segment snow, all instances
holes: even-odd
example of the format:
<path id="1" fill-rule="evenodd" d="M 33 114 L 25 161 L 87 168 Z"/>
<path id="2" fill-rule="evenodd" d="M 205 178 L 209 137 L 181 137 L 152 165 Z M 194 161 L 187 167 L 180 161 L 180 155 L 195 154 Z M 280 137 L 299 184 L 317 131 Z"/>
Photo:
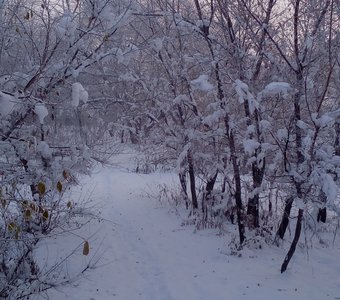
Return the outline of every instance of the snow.
<path id="1" fill-rule="evenodd" d="M 152 40 L 151 43 L 151 47 L 157 52 L 161 51 L 161 50 L 163 47 L 164 38 L 156 38 Z"/>
<path id="2" fill-rule="evenodd" d="M 48 111 L 46 107 L 43 103 L 39 103 L 35 105 L 34 111 L 37 116 L 39 120 L 40 124 L 44 124 L 44 120 L 48 115 Z"/>
<path id="3" fill-rule="evenodd" d="M 241 104 L 243 104 L 246 99 L 248 102 L 250 113 L 254 113 L 255 109 L 256 109 L 259 107 L 259 103 L 258 102 L 250 91 L 249 88 L 249 86 L 245 83 L 238 79 L 236 81 L 235 79 L 234 87 L 237 93 L 239 102 Z"/>
<path id="4" fill-rule="evenodd" d="M 111 27 L 115 25 L 117 21 L 116 19 L 117 17 L 116 13 L 113 7 L 106 2 L 105 4 L 104 2 L 98 11 L 100 14 L 99 16 L 101 20 L 105 21 L 103 22 L 108 22 L 108 27 Z"/>
<path id="5" fill-rule="evenodd" d="M 123 65 L 126 66 L 128 65 L 130 61 L 138 51 L 138 49 L 133 45 L 129 45 L 127 49 L 123 51 L 122 49 L 116 49 L 114 52 L 114 56 L 115 54 L 118 63 Z"/>
<path id="6" fill-rule="evenodd" d="M 288 137 L 288 130 L 285 128 L 280 128 L 282 129 L 278 129 L 276 135 L 278 139 L 282 141 L 282 140 L 286 140 Z"/>
<path id="7" fill-rule="evenodd" d="M 245 100 L 248 99 L 249 95 L 249 89 L 248 85 L 240 80 L 237 79 L 234 86 L 237 93 L 239 97 L 239 101 L 241 104 L 244 103 Z"/>
<path id="8" fill-rule="evenodd" d="M 98 264 L 75 286 L 65 286 L 49 291 L 49 299 L 54 300 L 64 299 L 73 300 L 85 299 L 90 300 L 211 300 L 256 300 L 271 299 L 280 300 L 293 299 L 306 300 L 335 299 L 340 296 L 340 285 L 339 281 L 340 269 L 338 257 L 339 246 L 321 247 L 317 244 L 307 250 L 299 247 L 286 273 L 280 274 L 279 268 L 287 250 L 273 246 L 267 246 L 262 249 L 249 249 L 242 252 L 242 257 L 230 255 L 230 236 L 236 234 L 236 227 L 231 225 L 226 228 L 226 235 L 217 236 L 215 230 L 206 230 L 194 232 L 194 228 L 190 226 L 181 226 L 181 216 L 186 219 L 188 211 L 175 209 L 157 200 L 157 186 L 164 184 L 170 185 L 176 178 L 176 174 L 167 173 L 143 174 L 130 173 L 125 163 L 121 168 L 98 168 L 91 178 L 83 179 L 82 187 L 73 198 L 90 197 L 93 206 L 101 210 L 103 221 L 99 223 L 93 223 L 82 229 L 81 235 L 90 241 L 90 254 L 84 258 L 79 248 L 79 255 L 68 264 L 68 273 L 80 269 L 91 261 L 99 259 Z M 52 256 L 51 252 L 60 243 L 59 255 L 69 246 L 83 244 L 71 233 L 69 239 L 53 240 L 52 244 L 44 244 L 46 256 Z M 123 161 L 122 155 L 118 160 Z"/>
<path id="9" fill-rule="evenodd" d="M 138 81 L 138 76 L 137 78 L 134 74 L 128 73 L 123 73 L 125 74 L 120 74 L 118 78 L 119 78 L 119 81 L 123 81 L 127 82 L 131 81 L 129 82 L 134 82 Z"/>
<path id="10" fill-rule="evenodd" d="M 205 117 L 202 121 L 202 123 L 208 125 L 208 126 L 212 126 L 216 124 L 218 124 L 219 120 L 224 116 L 224 112 L 221 110 L 216 110 L 211 114 Z"/>
<path id="11" fill-rule="evenodd" d="M 266 131 L 270 130 L 272 126 L 270 122 L 266 120 L 261 120 L 260 123 L 260 130 L 262 131 Z"/>
<path id="12" fill-rule="evenodd" d="M 308 124 L 307 124 L 301 120 L 297 120 L 296 124 L 300 129 L 307 130 L 308 128 Z"/>
<path id="13" fill-rule="evenodd" d="M 0 113 L 2 117 L 5 117 L 12 112 L 13 109 L 15 104 L 15 97 L 5 93 L 1 92 L 0 93 Z"/>
<path id="14" fill-rule="evenodd" d="M 81 100 L 84 104 L 85 103 L 88 101 L 88 94 L 87 92 L 82 85 L 78 82 L 72 84 L 72 98 L 71 105 L 74 107 L 78 107 Z"/>
<path id="15" fill-rule="evenodd" d="M 249 134 L 247 135 L 254 134 L 256 131 L 256 129 L 254 125 L 250 125 L 248 126 L 247 127 L 246 133 Z"/>
<path id="16" fill-rule="evenodd" d="M 56 26 L 56 32 L 59 38 L 63 40 L 66 40 L 72 42 L 75 36 L 76 26 L 73 20 L 74 17 L 71 12 L 67 11 L 63 15 Z"/>
<path id="17" fill-rule="evenodd" d="M 340 122 L 340 108 L 339 108 L 336 110 L 328 113 L 329 116 L 333 118 L 336 122 Z"/>
<path id="18" fill-rule="evenodd" d="M 120 14 L 119 14 L 115 20 L 115 23 L 113 27 L 121 27 L 127 24 L 128 21 L 132 15 L 135 11 L 134 5 L 131 3 L 129 8 L 125 10 Z"/>
<path id="19" fill-rule="evenodd" d="M 337 198 L 338 188 L 337 184 L 334 181 L 331 175 L 327 174 L 324 174 L 321 179 L 322 185 L 322 189 L 325 194 L 327 198 L 328 202 L 333 203 L 335 202 Z"/>
<path id="20" fill-rule="evenodd" d="M 173 101 L 173 104 L 181 105 L 183 103 L 187 101 L 188 101 L 188 97 L 186 95 L 182 94 L 181 94 L 177 96 L 176 96 Z"/>
<path id="21" fill-rule="evenodd" d="M 334 116 L 329 114 L 328 113 L 320 116 L 320 118 L 318 118 L 316 113 L 313 113 L 312 116 L 313 121 L 316 125 L 317 126 L 321 128 L 325 127 L 333 123 L 334 120 L 336 116 L 335 114 Z"/>
<path id="22" fill-rule="evenodd" d="M 249 154 L 253 154 L 255 150 L 259 148 L 260 147 L 260 143 L 256 141 L 253 139 L 246 139 L 248 140 L 244 140 L 243 143 L 244 148 L 245 152 Z"/>
<path id="23" fill-rule="evenodd" d="M 44 141 L 40 141 L 37 146 L 37 150 L 41 155 L 44 159 L 50 159 L 52 156 L 52 152 L 48 144 Z"/>
<path id="24" fill-rule="evenodd" d="M 117 49 L 116 54 L 115 52 L 118 63 L 123 64 L 125 60 L 124 57 L 123 51 L 121 49 Z"/>
<path id="25" fill-rule="evenodd" d="M 308 35 L 305 41 L 305 47 L 309 50 L 311 50 L 313 45 L 313 37 L 309 36 Z"/>
<path id="26" fill-rule="evenodd" d="M 181 152 L 178 156 L 177 161 L 177 172 L 180 173 L 184 171 L 183 166 L 186 163 L 184 163 L 187 158 L 188 152 L 192 146 L 190 142 L 186 144 Z"/>
<path id="27" fill-rule="evenodd" d="M 199 77 L 195 79 L 190 82 L 192 87 L 195 89 L 207 92 L 212 91 L 214 88 L 212 84 L 208 82 L 209 76 L 207 75 L 200 75 Z"/>
<path id="28" fill-rule="evenodd" d="M 292 89 L 291 85 L 289 83 L 283 82 L 272 82 L 268 84 L 262 92 L 262 94 L 266 95 L 266 96 L 278 94 L 285 94 L 289 93 Z"/>

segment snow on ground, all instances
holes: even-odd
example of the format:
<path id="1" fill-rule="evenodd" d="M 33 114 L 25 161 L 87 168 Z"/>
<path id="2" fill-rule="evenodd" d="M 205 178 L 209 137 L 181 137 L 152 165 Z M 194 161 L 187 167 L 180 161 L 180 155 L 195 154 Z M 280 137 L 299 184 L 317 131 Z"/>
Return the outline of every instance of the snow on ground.
<path id="1" fill-rule="evenodd" d="M 73 286 L 65 286 L 49 292 L 49 299 L 54 300 L 64 299 L 73 300 L 208 300 L 256 300 L 271 299 L 280 300 L 295 299 L 308 300 L 340 299 L 340 274 L 339 247 L 330 247 L 320 250 L 317 245 L 309 251 L 298 249 L 287 272 L 282 275 L 279 270 L 286 251 L 273 246 L 258 250 L 246 250 L 241 257 L 229 255 L 228 243 L 231 235 L 217 236 L 215 230 L 204 230 L 194 233 L 194 228 L 190 226 L 181 226 L 181 218 L 166 206 L 155 199 L 145 196 L 145 191 L 154 188 L 158 184 L 175 180 L 171 174 L 159 173 L 146 175 L 133 173 L 121 168 L 99 168 L 90 178 L 84 179 L 82 187 L 82 196 L 91 198 L 94 206 L 101 210 L 104 221 L 92 223 L 82 229 L 81 235 L 89 238 L 90 246 L 90 254 L 86 257 L 81 254 L 81 246 L 76 257 L 69 265 L 70 272 L 100 258 L 95 267 Z M 64 245 L 80 243 L 70 236 L 69 240 L 63 240 Z M 234 234 L 235 228 L 226 229 Z"/>

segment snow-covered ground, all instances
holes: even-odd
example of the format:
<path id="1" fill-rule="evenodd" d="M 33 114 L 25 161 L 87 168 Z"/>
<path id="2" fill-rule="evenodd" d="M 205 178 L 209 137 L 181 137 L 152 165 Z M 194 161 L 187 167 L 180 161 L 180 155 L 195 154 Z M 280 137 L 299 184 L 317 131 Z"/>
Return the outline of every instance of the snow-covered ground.
<path id="1" fill-rule="evenodd" d="M 90 241 L 90 254 L 83 257 L 81 246 L 76 256 L 69 264 L 69 273 L 82 268 L 90 261 L 94 262 L 99 259 L 94 269 L 87 273 L 74 285 L 61 287 L 48 293 L 49 299 L 54 300 L 64 299 L 73 300 L 190 300 L 255 300 L 272 299 L 279 300 L 296 299 L 307 300 L 340 299 L 340 245 L 322 248 L 319 244 L 310 250 L 298 249 L 286 273 L 280 274 L 280 266 L 287 250 L 271 246 L 256 250 L 246 250 L 241 257 L 229 255 L 228 244 L 235 228 L 226 229 L 232 233 L 217 237 L 216 230 L 204 230 L 195 232 L 192 226 L 181 226 L 181 217 L 168 207 L 155 199 L 146 196 L 146 191 L 154 188 L 161 183 L 168 183 L 174 180 L 173 175 L 164 173 L 148 174 L 135 174 L 121 168 L 99 168 L 91 177 L 84 179 L 79 196 L 90 198 L 94 206 L 101 211 L 104 222 L 93 222 L 82 229 L 80 234 Z M 71 234 L 68 240 L 64 238 L 65 252 L 69 244 L 78 245 L 80 241 Z M 62 254 L 62 246 L 58 253 Z"/>

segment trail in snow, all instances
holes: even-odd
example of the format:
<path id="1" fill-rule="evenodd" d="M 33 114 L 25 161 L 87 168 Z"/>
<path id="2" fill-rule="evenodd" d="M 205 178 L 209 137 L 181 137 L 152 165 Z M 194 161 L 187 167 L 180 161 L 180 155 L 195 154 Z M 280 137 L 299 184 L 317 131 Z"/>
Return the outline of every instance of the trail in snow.
<path id="1" fill-rule="evenodd" d="M 105 168 L 94 174 L 84 185 L 84 189 L 93 187 L 92 197 L 102 211 L 102 216 L 106 221 L 84 229 L 82 234 L 90 236 L 96 233 L 90 241 L 91 253 L 101 257 L 97 268 L 89 272 L 76 287 L 66 287 L 50 292 L 50 299 L 89 300 L 216 300 L 311 299 L 340 299 L 340 265 L 333 256 L 334 251 L 326 249 L 321 256 L 311 257 L 309 261 L 302 255 L 292 263 L 292 269 L 282 276 L 279 271 L 283 250 L 272 248 L 251 252 L 241 258 L 227 255 L 227 237 L 217 237 L 214 231 L 200 231 L 194 235 L 192 226 L 181 227 L 179 218 L 172 214 L 155 200 L 146 198 L 143 194 L 148 185 L 154 186 L 159 183 L 171 181 L 171 174 L 161 174 L 141 175 L 115 169 Z M 86 263 L 86 259 L 79 254 L 79 264 Z"/>

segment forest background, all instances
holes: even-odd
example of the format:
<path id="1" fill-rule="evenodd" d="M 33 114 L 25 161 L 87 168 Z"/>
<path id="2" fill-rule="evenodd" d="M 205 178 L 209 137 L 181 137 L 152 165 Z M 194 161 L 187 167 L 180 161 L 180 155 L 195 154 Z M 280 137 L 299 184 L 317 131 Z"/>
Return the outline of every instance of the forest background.
<path id="1" fill-rule="evenodd" d="M 187 223 L 199 228 L 222 228 L 226 224 L 236 224 L 238 234 L 230 248 L 235 254 L 252 244 L 273 243 L 280 247 L 290 221 L 295 227 L 290 248 L 281 266 L 281 272 L 285 272 L 298 244 L 302 228 L 314 232 L 321 242 L 322 231 L 337 232 L 339 224 L 340 128 L 339 88 L 340 84 L 339 25 L 340 2 L 336 0 L 230 0 L 184 1 L 156 0 L 134 1 L 92 0 L 63 1 L 1 0 L 0 5 L 0 153 L 1 186 L 0 229 L 0 297 L 18 299 L 46 290 L 62 282 L 58 276 L 62 263 L 55 264 L 48 272 L 42 272 L 34 253 L 42 240 L 80 227 L 98 215 L 88 210 L 86 203 L 74 203 L 65 196 L 70 186 L 76 184 L 79 174 L 89 174 L 95 163 L 108 163 L 120 145 L 130 146 L 144 154 L 136 166 L 135 172 L 149 173 L 158 170 L 174 170 L 178 177 L 176 205 L 184 205 L 188 211 Z M 89 253 L 89 245 L 87 240 L 82 242 L 84 256 Z"/>

